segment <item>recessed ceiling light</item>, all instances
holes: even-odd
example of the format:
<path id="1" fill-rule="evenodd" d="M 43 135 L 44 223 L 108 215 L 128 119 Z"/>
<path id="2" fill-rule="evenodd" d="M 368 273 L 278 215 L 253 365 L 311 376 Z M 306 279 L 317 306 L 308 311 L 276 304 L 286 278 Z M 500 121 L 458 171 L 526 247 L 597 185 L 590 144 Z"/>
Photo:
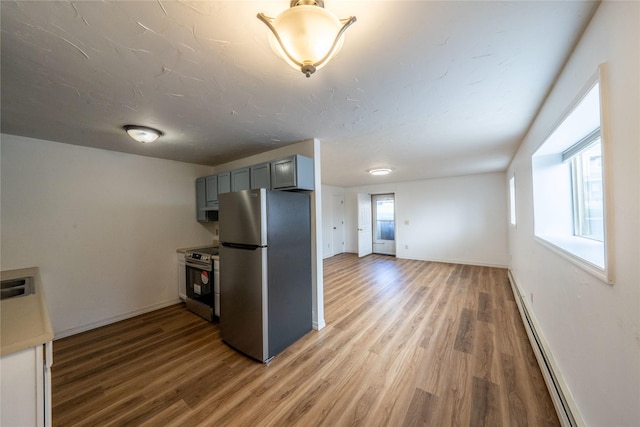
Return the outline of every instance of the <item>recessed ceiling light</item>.
<path id="1" fill-rule="evenodd" d="M 156 140 L 163 135 L 162 131 L 152 128 L 143 126 L 133 125 L 126 125 L 122 127 L 127 133 L 130 137 L 139 142 L 144 143 L 148 143 L 152 142 Z"/>
<path id="2" fill-rule="evenodd" d="M 385 168 L 378 168 L 376 169 L 368 170 L 369 174 L 378 176 L 381 175 L 386 175 L 390 173 L 391 171 L 391 169 Z"/>

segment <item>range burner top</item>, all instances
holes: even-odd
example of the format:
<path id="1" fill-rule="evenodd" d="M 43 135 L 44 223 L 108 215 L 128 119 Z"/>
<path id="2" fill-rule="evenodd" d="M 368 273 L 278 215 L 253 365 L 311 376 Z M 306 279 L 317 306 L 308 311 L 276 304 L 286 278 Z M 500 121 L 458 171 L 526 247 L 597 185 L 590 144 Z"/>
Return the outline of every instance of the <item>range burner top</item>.
<path id="1" fill-rule="evenodd" d="M 219 254 L 218 247 L 206 247 L 208 248 L 204 248 L 196 249 L 188 251 L 188 253 L 195 253 L 213 255 L 217 255 Z"/>

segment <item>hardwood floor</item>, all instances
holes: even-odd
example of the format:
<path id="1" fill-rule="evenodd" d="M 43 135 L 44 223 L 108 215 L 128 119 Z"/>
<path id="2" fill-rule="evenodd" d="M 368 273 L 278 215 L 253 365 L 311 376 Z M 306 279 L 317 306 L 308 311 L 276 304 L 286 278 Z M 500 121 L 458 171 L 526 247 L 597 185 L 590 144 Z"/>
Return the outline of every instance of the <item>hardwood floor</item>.
<path id="1" fill-rule="evenodd" d="M 217 324 L 208 323 L 177 305 L 54 342 L 53 389 L 53 421 L 56 426 L 82 425 L 331 426 L 450 426 L 551 426 L 559 423 L 515 305 L 505 269 L 395 259 L 374 254 L 359 260 L 354 254 L 343 254 L 324 261 L 326 329 L 311 332 L 264 366 L 233 351 L 220 340 Z"/>

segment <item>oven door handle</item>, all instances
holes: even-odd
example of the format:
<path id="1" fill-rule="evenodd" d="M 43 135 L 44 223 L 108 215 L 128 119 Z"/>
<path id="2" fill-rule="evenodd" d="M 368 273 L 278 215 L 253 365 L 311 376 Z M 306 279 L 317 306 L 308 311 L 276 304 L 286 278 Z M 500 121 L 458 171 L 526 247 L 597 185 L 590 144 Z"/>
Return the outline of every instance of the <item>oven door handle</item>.
<path id="1" fill-rule="evenodd" d="M 196 268 L 196 269 L 208 271 L 212 271 L 212 264 L 208 263 L 198 263 L 191 261 L 185 261 L 185 265 L 188 267 Z"/>

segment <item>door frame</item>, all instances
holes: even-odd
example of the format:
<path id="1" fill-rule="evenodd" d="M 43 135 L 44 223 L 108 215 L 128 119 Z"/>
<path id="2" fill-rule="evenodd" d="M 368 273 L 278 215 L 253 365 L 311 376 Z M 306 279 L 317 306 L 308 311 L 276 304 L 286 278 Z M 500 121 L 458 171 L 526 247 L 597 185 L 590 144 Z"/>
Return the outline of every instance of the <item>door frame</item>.
<path id="1" fill-rule="evenodd" d="M 371 195 L 367 193 L 357 193 L 357 224 L 358 256 L 363 257 L 372 253 L 373 242 L 372 235 Z"/>
<path id="2" fill-rule="evenodd" d="M 332 197 L 332 210 L 331 214 L 332 222 L 332 250 L 334 256 L 345 252 L 345 235 L 344 224 L 345 222 L 344 195 L 338 194 L 334 194 Z"/>
<path id="3" fill-rule="evenodd" d="M 372 243 L 373 253 L 396 256 L 396 241 L 397 243 L 396 235 L 397 225 L 396 216 L 395 193 L 380 193 L 371 195 L 372 203 Z M 394 239 L 390 240 L 376 239 L 377 217 L 376 198 L 385 198 L 393 200 L 393 209 Z M 383 248 L 381 249 L 375 249 L 377 248 Z"/>

